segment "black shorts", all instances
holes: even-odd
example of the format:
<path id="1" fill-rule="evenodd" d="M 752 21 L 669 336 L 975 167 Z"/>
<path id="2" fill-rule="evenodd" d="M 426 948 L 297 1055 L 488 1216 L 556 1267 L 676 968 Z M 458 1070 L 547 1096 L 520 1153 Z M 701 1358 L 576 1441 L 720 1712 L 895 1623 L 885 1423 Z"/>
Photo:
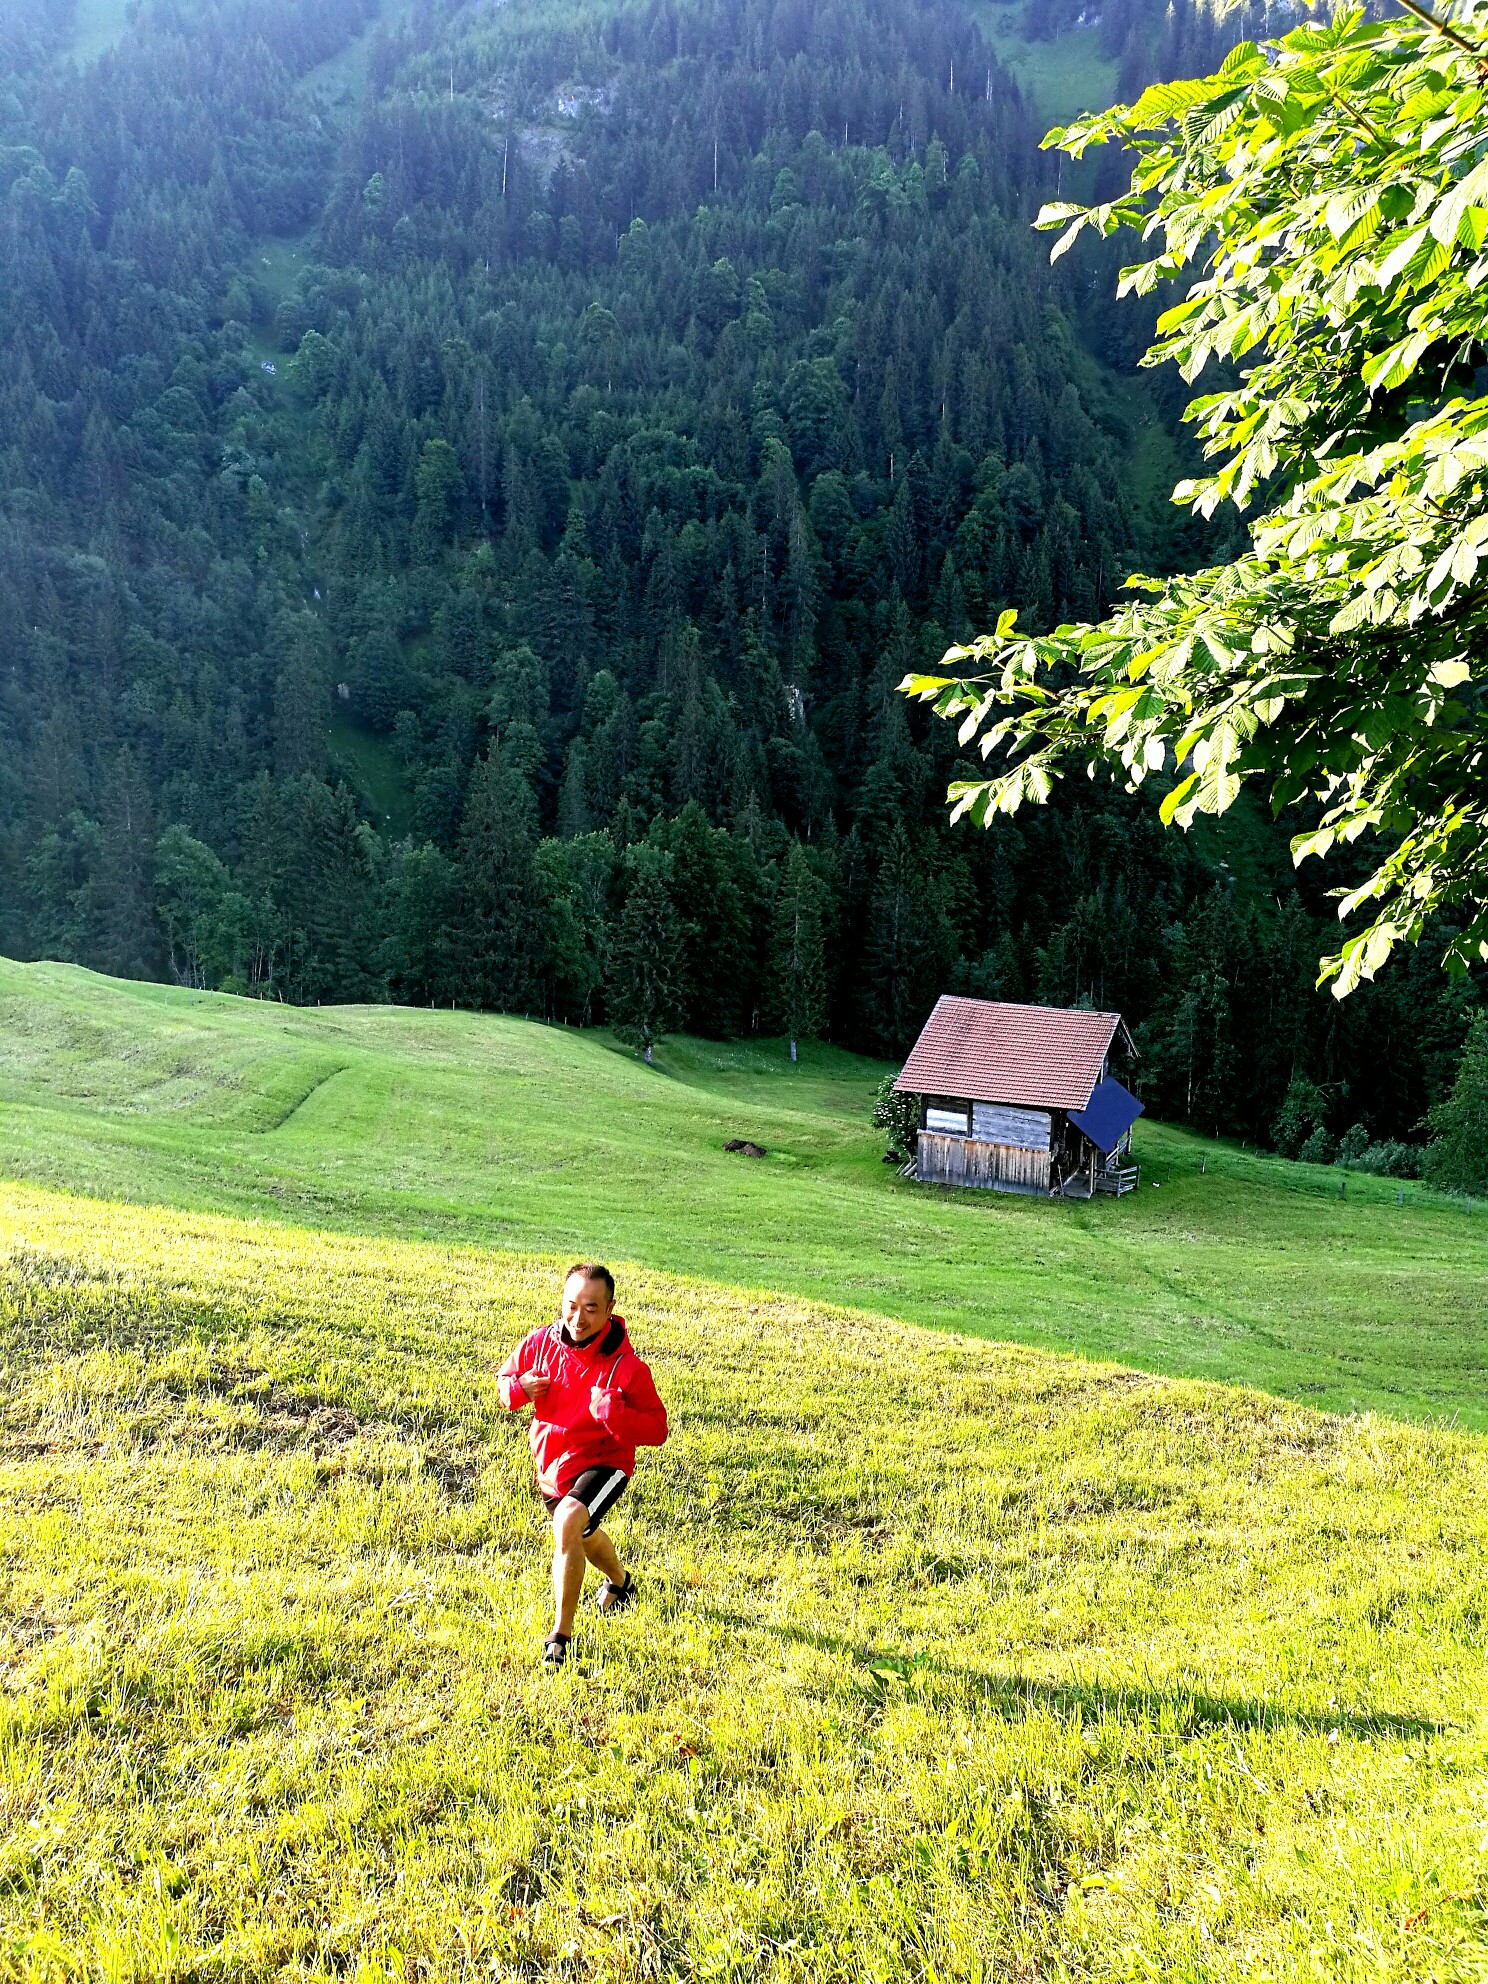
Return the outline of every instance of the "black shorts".
<path id="1" fill-rule="evenodd" d="M 573 1498 L 584 1504 L 589 1511 L 590 1521 L 584 1532 L 587 1537 L 598 1527 L 603 1517 L 618 1501 L 628 1485 L 629 1476 L 617 1468 L 597 1467 L 587 1470 L 577 1477 L 562 1496 L 543 1495 L 541 1499 L 550 1514 L 555 1511 L 563 1500 Z"/>

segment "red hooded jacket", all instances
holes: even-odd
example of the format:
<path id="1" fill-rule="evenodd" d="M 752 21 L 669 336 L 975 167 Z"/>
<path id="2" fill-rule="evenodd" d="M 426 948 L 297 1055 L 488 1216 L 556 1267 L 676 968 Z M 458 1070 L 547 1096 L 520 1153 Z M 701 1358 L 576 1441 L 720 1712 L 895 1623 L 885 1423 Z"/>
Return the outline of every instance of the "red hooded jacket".
<path id="1" fill-rule="evenodd" d="M 592 1467 L 610 1467 L 633 1473 L 637 1446 L 661 1446 L 669 1436 L 667 1416 L 650 1371 L 630 1345 L 623 1318 L 616 1313 L 607 1328 L 584 1345 L 575 1344 L 559 1321 L 530 1333 L 503 1364 L 498 1381 L 502 1403 L 514 1412 L 530 1402 L 520 1381 L 523 1374 L 549 1377 L 549 1390 L 534 1402 L 529 1438 L 541 1494 L 561 1497 L 581 1474 Z"/>

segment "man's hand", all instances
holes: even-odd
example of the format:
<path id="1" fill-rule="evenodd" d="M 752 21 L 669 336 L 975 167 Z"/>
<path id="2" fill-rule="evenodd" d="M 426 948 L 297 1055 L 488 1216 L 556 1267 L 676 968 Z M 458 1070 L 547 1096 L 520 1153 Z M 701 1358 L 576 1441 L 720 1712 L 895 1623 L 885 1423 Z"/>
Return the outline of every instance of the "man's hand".
<path id="1" fill-rule="evenodd" d="M 610 1396 L 605 1387 L 597 1383 L 591 1388 L 591 1414 L 594 1419 L 602 1423 L 601 1405 Z"/>
<path id="2" fill-rule="evenodd" d="M 535 1373 L 523 1373 L 518 1380 L 529 1401 L 535 1401 L 546 1395 L 552 1383 L 549 1377 Z"/>

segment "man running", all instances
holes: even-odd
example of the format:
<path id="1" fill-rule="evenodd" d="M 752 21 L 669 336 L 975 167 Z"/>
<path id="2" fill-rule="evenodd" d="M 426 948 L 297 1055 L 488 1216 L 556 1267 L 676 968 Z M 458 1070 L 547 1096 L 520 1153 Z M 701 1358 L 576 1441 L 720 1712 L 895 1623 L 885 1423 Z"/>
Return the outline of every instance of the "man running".
<path id="1" fill-rule="evenodd" d="M 634 1470 L 637 1446 L 662 1446 L 668 1435 L 667 1416 L 648 1367 L 631 1348 L 623 1317 L 614 1312 L 614 1278 L 606 1266 L 580 1262 L 565 1276 L 560 1319 L 529 1334 L 500 1368 L 499 1389 L 503 1404 L 512 1412 L 533 1404 L 530 1438 L 539 1494 L 552 1517 L 554 1626 L 544 1645 L 543 1663 L 556 1668 L 564 1664 L 587 1565 L 592 1563 L 603 1577 L 597 1604 L 606 1614 L 625 1607 L 636 1587 L 599 1522 L 620 1498 Z"/>

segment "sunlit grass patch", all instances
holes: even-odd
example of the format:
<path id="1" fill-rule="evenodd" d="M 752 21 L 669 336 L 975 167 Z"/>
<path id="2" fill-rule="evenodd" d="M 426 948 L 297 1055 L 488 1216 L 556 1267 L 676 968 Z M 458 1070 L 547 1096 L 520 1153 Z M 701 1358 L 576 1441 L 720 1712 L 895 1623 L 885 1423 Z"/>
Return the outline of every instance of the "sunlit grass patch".
<path id="1" fill-rule="evenodd" d="M 547 1564 L 520 1427 L 498 1408 L 491 1365 L 552 1304 L 557 1260 L 314 1234 L 4 1188 L 0 1198 L 0 1484 L 6 1581 L 0 1623 L 0 1974 L 19 1977 L 830 1978 L 1482 1976 L 1485 1945 L 1484 1535 L 1488 1453 L 1466 1436 L 1320 1416 L 1258 1396 L 937 1336 L 838 1309 L 624 1270 L 623 1303 L 674 1412 L 675 1439 L 643 1463 L 619 1524 L 643 1597 L 623 1621 L 583 1620 L 571 1673 L 538 1672 Z"/>

